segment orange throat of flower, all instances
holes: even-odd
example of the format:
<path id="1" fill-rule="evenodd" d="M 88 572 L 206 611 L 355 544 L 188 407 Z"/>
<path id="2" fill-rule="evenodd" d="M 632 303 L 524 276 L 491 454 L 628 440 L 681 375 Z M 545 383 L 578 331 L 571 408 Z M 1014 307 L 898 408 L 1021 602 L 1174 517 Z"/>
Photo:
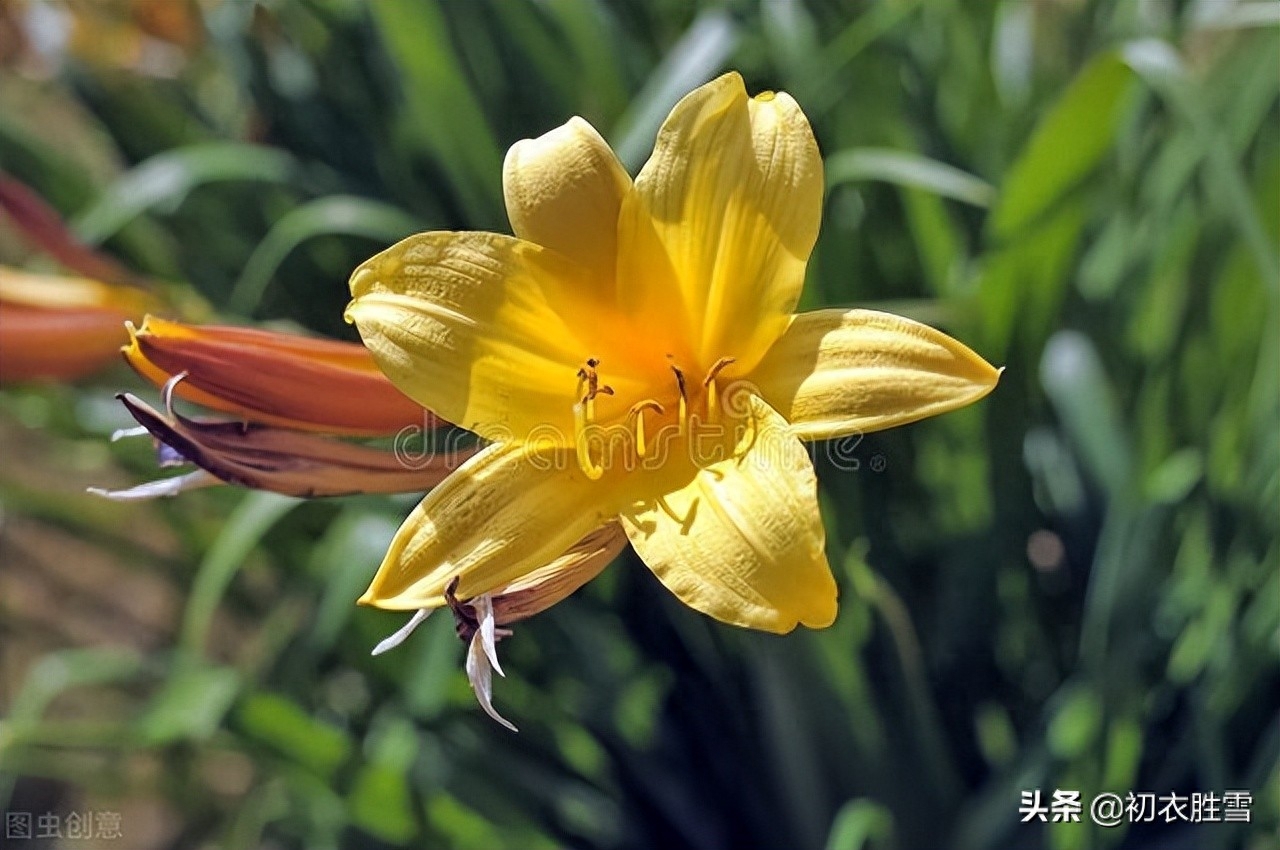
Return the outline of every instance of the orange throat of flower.
<path id="1" fill-rule="evenodd" d="M 726 433 L 726 420 L 735 421 L 745 418 L 730 398 L 721 394 L 722 371 L 736 361 L 733 357 L 720 357 L 698 382 L 691 382 L 671 355 L 667 355 L 668 382 L 655 388 L 659 391 L 629 405 L 623 415 L 603 421 L 596 416 L 596 401 L 599 396 L 615 396 L 615 390 L 601 379 L 599 358 L 589 357 L 578 371 L 578 385 L 573 408 L 575 429 L 574 442 L 579 468 L 589 479 L 599 480 L 609 468 L 619 465 L 627 471 L 643 463 L 648 468 L 660 467 L 668 457 L 670 446 L 712 441 Z"/>

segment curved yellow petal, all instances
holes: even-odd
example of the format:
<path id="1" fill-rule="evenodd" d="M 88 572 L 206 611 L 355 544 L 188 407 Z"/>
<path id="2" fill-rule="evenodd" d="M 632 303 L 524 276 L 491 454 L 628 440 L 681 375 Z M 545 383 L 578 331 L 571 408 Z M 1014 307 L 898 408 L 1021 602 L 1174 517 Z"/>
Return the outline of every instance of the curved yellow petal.
<path id="1" fill-rule="evenodd" d="M 799 314 L 748 379 L 763 397 L 790 422 L 794 433 L 803 439 L 824 439 L 885 429 L 954 410 L 986 396 L 995 386 L 1001 372 L 960 342 L 924 324 L 879 311 L 830 309 Z"/>
<path id="2" fill-rule="evenodd" d="M 824 553 L 824 531 L 817 504 L 816 481 L 812 464 L 801 442 L 791 435 L 785 421 L 757 397 L 750 397 L 749 419 L 754 423 L 737 447 L 736 456 L 702 469 L 687 486 L 622 514 L 623 525 L 635 550 L 668 589 L 689 606 L 726 623 L 780 633 L 791 631 L 799 623 L 816 628 L 828 626 L 835 618 L 837 589 Z"/>
<path id="3" fill-rule="evenodd" d="M 822 161 L 807 119 L 789 94 L 766 92 L 749 99 L 740 76 L 731 72 L 695 90 L 677 104 L 658 133 L 654 151 L 625 200 L 619 222 L 619 295 L 621 302 L 651 321 L 672 322 L 673 307 L 682 306 L 684 330 L 691 335 L 693 352 L 704 369 L 722 357 L 734 357 L 737 371 L 749 371 L 784 330 L 803 286 L 805 267 L 818 232 L 823 194 Z"/>
<path id="4" fill-rule="evenodd" d="M 631 186 L 631 179 L 606 142 L 588 122 L 576 116 L 563 125 L 535 139 L 518 140 L 508 151 L 503 168 L 503 186 L 508 214 L 515 236 L 561 252 L 589 270 L 604 295 L 611 299 L 616 264 L 617 222 L 622 200 Z"/>
<path id="5" fill-rule="evenodd" d="M 587 308 L 572 294 L 584 290 L 589 273 L 558 252 L 512 237 L 488 233 L 429 232 L 410 237 L 363 263 L 350 278 L 353 300 L 346 310 L 381 369 L 401 391 L 443 418 L 495 441 L 532 440 L 542 445 L 572 445 L 574 429 L 573 406 L 579 393 L 577 372 L 589 356 L 610 362 L 610 322 Z M 610 373 L 610 383 L 622 399 L 626 391 L 638 392 L 620 374 Z M 614 400 L 606 396 L 601 403 L 606 407 Z"/>
<path id="6" fill-rule="evenodd" d="M 494 444 L 470 459 L 427 495 L 402 525 L 373 581 L 360 603 L 400 611 L 443 606 L 445 588 L 458 576 L 457 598 L 468 599 L 506 587 L 546 564 L 556 561 L 587 534 L 617 516 L 623 500 L 624 475 L 591 482 L 580 470 L 572 451 L 535 452 L 517 444 Z"/>

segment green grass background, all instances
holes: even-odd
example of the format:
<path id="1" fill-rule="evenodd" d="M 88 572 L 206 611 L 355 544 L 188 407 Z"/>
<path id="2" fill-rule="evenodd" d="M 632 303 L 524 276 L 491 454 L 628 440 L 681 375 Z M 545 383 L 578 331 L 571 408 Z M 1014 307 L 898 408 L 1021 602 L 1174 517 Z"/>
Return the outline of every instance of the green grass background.
<path id="1" fill-rule="evenodd" d="M 1280 17 L 1274 2 L 1053 0 L 989 2 L 454 0 L 167 0 L 197 26 L 185 47 L 160 40 L 135 2 L 51 4 L 71 15 L 104 15 L 154 48 L 150 66 L 106 38 L 42 59 L 9 44 L 0 76 L 0 168 L 41 191 L 81 235 L 212 317 L 354 337 L 341 320 L 349 270 L 388 243 L 421 229 L 506 229 L 499 173 L 505 147 L 581 114 L 599 128 L 634 173 L 673 100 L 721 71 L 740 69 L 751 90 L 786 89 L 805 107 L 828 164 L 824 225 L 809 271 L 804 304 L 885 307 L 941 326 L 1008 370 L 990 398 L 957 414 L 864 438 L 852 451 L 858 470 L 839 470 L 817 449 L 822 504 L 842 608 L 833 628 L 780 638 L 726 628 L 678 605 L 629 552 L 576 597 L 516 629 L 494 701 L 523 731 L 511 736 L 475 708 L 448 618 L 433 619 L 403 648 L 374 660 L 368 652 L 401 618 L 353 606 L 412 499 L 370 497 L 304 502 L 224 487 L 139 506 L 93 500 L 85 485 L 128 485 L 156 474 L 146 441 L 107 442 L 125 421 L 111 394 L 142 386 L 123 366 L 77 386 L 11 387 L 0 393 L 0 810 L 122 812 L 125 848 L 795 848 L 956 848 L 1275 848 L 1280 792 L 1280 303 Z M 1251 790 L 1251 824 L 1020 824 L 1021 790 L 1156 791 Z M 46 268 L 1 221 L 0 260 Z M 31 26 L 36 0 L 5 0 L 6 32 Z"/>

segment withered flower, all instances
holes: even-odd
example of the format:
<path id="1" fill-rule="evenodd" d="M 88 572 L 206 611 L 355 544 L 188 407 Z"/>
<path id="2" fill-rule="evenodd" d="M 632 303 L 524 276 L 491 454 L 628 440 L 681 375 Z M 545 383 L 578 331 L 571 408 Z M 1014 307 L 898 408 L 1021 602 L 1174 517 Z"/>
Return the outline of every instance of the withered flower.
<path id="1" fill-rule="evenodd" d="M 200 467 L 199 471 L 118 491 L 90 490 L 115 500 L 134 500 L 173 495 L 183 491 L 222 482 L 303 498 L 369 493 L 415 492 L 432 488 L 475 450 L 471 447 L 418 458 L 279 427 L 232 421 L 192 420 L 177 413 L 173 407 L 175 391 L 187 375 L 180 373 L 167 381 L 163 390 L 165 413 L 161 413 L 129 392 L 117 396 L 142 428 L 160 443 L 162 467 L 188 461 Z"/>

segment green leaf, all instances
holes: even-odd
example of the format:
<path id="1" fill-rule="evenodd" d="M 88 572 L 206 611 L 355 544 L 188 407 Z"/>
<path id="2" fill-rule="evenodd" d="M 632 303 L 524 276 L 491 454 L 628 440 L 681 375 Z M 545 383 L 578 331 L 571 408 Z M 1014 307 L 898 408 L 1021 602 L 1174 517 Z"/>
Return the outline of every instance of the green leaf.
<path id="1" fill-rule="evenodd" d="M 249 316 L 258 304 L 277 269 L 294 249 L 309 239 L 329 235 L 357 236 L 389 244 L 424 228 L 423 222 L 393 205 L 356 196 L 334 195 L 314 200 L 294 208 L 279 219 L 250 255 L 228 298 L 228 310 Z"/>
<path id="2" fill-rule="evenodd" d="M 826 850 L 861 850 L 868 847 L 888 847 L 893 836 L 893 819 L 889 809 L 868 799 L 856 799 L 845 803 L 835 817 L 827 841 Z"/>
<path id="3" fill-rule="evenodd" d="M 6 724 L 15 727 L 38 720 L 48 706 L 58 695 L 71 688 L 131 680 L 142 671 L 142 660 L 134 651 L 112 647 L 63 650 L 47 654 L 31 667 L 22 687 L 14 698 L 7 712 Z M 0 735 L 1 745 L 6 735 Z"/>
<path id="4" fill-rule="evenodd" d="M 207 634 L 215 612 L 232 580 L 246 558 L 275 523 L 302 501 L 267 492 L 249 492 L 226 520 L 218 537 L 208 550 L 197 571 L 184 614 L 180 643 L 183 648 L 194 653 L 202 652 Z"/>
<path id="5" fill-rule="evenodd" d="M 1052 752 L 1060 758 L 1074 758 L 1080 755 L 1097 740 L 1101 728 L 1103 707 L 1100 698 L 1091 690 L 1080 689 L 1069 692 L 1051 720 L 1047 733 L 1047 741 Z"/>
<path id="6" fill-rule="evenodd" d="M 231 142 L 216 142 L 191 145 L 159 154 L 132 168 L 104 190 L 96 200 L 74 218 L 72 228 L 81 239 L 91 244 L 100 244 L 115 234 L 128 223 L 149 209 L 175 210 L 193 189 L 214 182 L 243 181 L 288 183 L 298 178 L 299 170 L 293 156 L 281 150 L 255 145 Z"/>
<path id="7" fill-rule="evenodd" d="M 399 525 L 398 520 L 379 514 L 347 510 L 329 527 L 313 551 L 313 571 L 324 590 L 316 610 L 308 640 L 317 650 L 326 651 L 334 644 L 345 625 L 350 622 L 355 609 L 353 602 L 368 583 L 382 559 Z"/>
<path id="8" fill-rule="evenodd" d="M 1096 57 L 1081 71 L 1039 124 L 1002 183 L 997 203 L 989 223 L 991 231 L 998 238 L 1007 239 L 1044 213 L 1094 168 L 1112 146 L 1133 78 L 1133 73 L 1117 54 L 1109 52 Z"/>
<path id="9" fill-rule="evenodd" d="M 1060 331 L 1047 342 L 1040 368 L 1041 382 L 1062 424 L 1090 474 L 1114 495 L 1126 492 L 1131 486 L 1132 457 L 1114 392 L 1096 348 L 1090 339 L 1078 331 Z"/>
<path id="10" fill-rule="evenodd" d="M 277 694 L 260 692 L 247 696 L 235 712 L 235 720 L 244 733 L 266 744 L 283 756 L 321 776 L 329 776 L 346 760 L 352 748 L 352 742 L 342 730 L 309 716 L 297 703 Z"/>
<path id="11" fill-rule="evenodd" d="M 408 774 L 419 750 L 419 740 L 413 725 L 402 717 L 397 716 L 379 724 L 365 740 L 365 750 L 368 761 L 356 776 L 348 801 L 352 822 L 371 834 L 393 844 L 404 844 L 418 832 L 413 810 L 414 802 Z"/>
<path id="12" fill-rule="evenodd" d="M 978 287 L 985 346 L 983 353 L 989 357 L 1003 358 L 1016 335 L 1036 351 L 1057 324 L 1074 258 L 1086 220 L 1084 205 L 1070 201 L 1005 247 L 988 253 L 982 260 L 983 268 Z"/>
<path id="13" fill-rule="evenodd" d="M 987 207 L 994 196 L 994 188 L 984 181 L 956 167 L 911 152 L 884 148 L 855 148 L 831 154 L 825 161 L 826 180 L 829 187 L 860 180 L 880 180 L 902 186 L 913 187 L 976 206 Z"/>
<path id="14" fill-rule="evenodd" d="M 1165 42 L 1155 39 L 1144 39 L 1127 43 L 1122 50 L 1123 60 L 1155 91 L 1160 94 L 1195 133 L 1201 147 L 1201 153 L 1212 177 L 1208 187 L 1218 193 L 1253 255 L 1254 262 L 1267 285 L 1271 299 L 1280 301 L 1280 259 L 1277 255 L 1274 236 L 1268 233 L 1239 164 L 1213 117 L 1203 105 L 1204 99 L 1177 52 Z"/>
<path id="15" fill-rule="evenodd" d="M 657 130 L 678 100 L 698 86 L 708 81 L 721 70 L 737 44 L 738 28 L 732 17 L 723 9 L 708 9 L 700 14 L 651 74 L 641 91 L 636 95 L 610 135 L 613 147 L 620 159 L 633 173 L 639 169 L 652 147 Z"/>
<path id="16" fill-rule="evenodd" d="M 142 737 L 150 744 L 159 745 L 181 740 L 206 740 L 216 732 L 238 693 L 240 685 L 240 675 L 234 668 L 207 666 L 196 663 L 179 667 L 166 681 L 163 688 L 155 696 L 138 722 Z"/>
<path id="17" fill-rule="evenodd" d="M 501 174 L 503 154 L 452 43 L 445 16 L 437 0 L 418 0 L 414 2 L 378 2 L 369 7 L 393 62 L 399 71 L 409 128 L 438 161 L 443 171 L 449 175 L 473 226 L 496 225 L 501 219 Z"/>

